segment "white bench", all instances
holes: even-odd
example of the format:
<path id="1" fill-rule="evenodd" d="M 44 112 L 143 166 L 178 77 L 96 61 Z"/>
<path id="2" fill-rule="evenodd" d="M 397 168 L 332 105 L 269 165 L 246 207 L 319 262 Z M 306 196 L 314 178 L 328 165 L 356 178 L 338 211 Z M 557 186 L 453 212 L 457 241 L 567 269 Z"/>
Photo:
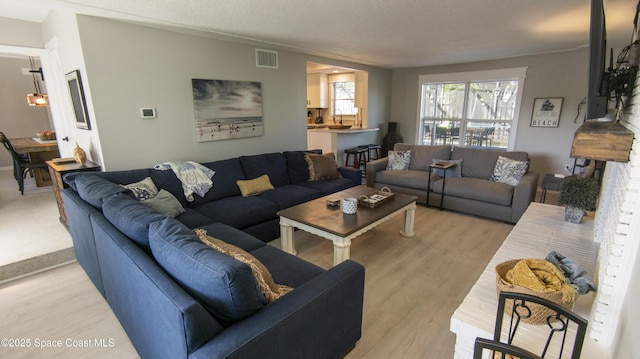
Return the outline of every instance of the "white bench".
<path id="1" fill-rule="evenodd" d="M 493 333 L 497 308 L 497 300 L 495 266 L 507 260 L 525 258 L 537 258 L 544 259 L 548 253 L 555 250 L 567 257 L 579 262 L 592 277 L 596 278 L 595 270 L 599 245 L 593 241 L 593 215 L 585 218 L 582 224 L 573 224 L 564 221 L 564 207 L 535 203 L 531 204 L 498 250 L 464 300 L 451 317 L 450 330 L 456 334 L 455 359 L 473 358 L 473 348 L 476 337 L 493 338 Z M 610 358 L 610 354 L 602 345 L 590 338 L 585 338 L 581 358 Z M 589 319 L 594 296 L 594 292 L 579 296 L 573 310 L 584 318 Z M 534 341 L 540 337 L 541 327 L 527 326 L 520 328 L 526 332 L 522 336 Z"/>

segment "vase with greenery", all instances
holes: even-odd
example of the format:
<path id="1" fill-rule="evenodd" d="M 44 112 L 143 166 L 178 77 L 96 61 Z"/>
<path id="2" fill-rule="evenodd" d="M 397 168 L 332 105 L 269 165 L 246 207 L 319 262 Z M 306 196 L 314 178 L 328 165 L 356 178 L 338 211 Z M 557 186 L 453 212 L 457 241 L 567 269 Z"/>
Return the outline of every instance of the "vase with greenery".
<path id="1" fill-rule="evenodd" d="M 598 184 L 594 179 L 586 177 L 569 177 L 562 184 L 558 202 L 562 205 L 565 205 L 565 220 L 574 223 L 581 223 L 584 216 L 585 211 L 595 209 L 599 190 Z"/>

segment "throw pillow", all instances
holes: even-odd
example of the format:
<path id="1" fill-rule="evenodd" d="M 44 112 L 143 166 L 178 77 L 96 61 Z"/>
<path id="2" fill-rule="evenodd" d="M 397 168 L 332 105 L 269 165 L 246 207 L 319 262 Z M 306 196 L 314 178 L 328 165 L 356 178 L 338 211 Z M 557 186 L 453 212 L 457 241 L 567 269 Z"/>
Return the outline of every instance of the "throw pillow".
<path id="1" fill-rule="evenodd" d="M 165 216 L 170 218 L 174 218 L 179 215 L 186 211 L 176 197 L 169 192 L 163 189 L 161 189 L 156 196 L 140 202 L 143 204 Z"/>
<path id="2" fill-rule="evenodd" d="M 264 295 L 267 301 L 272 302 L 294 289 L 293 288 L 275 283 L 268 269 L 256 258 L 247 252 L 235 246 L 218 239 L 208 236 L 206 230 L 201 229 L 194 230 L 198 237 L 204 244 L 241 262 L 246 264 L 251 268 L 259 288 Z"/>
<path id="3" fill-rule="evenodd" d="M 409 168 L 411 156 L 411 150 L 405 151 L 388 151 L 388 161 L 386 169 L 389 170 L 408 170 Z"/>
<path id="4" fill-rule="evenodd" d="M 319 180 L 340 178 L 341 176 L 338 170 L 338 167 L 333 153 L 319 154 L 305 153 L 305 160 L 307 163 L 309 171 L 309 181 Z"/>
<path id="5" fill-rule="evenodd" d="M 240 190 L 243 197 L 257 195 L 266 191 L 274 189 L 274 187 L 271 183 L 267 174 L 258 177 L 251 180 L 239 180 L 236 182 Z"/>
<path id="6" fill-rule="evenodd" d="M 490 180 L 494 182 L 509 184 L 509 185 L 516 186 L 521 178 L 524 176 L 528 169 L 529 161 L 519 161 L 508 158 L 507 157 L 499 156 L 495 166 L 493 174 Z"/>
<path id="7" fill-rule="evenodd" d="M 158 194 L 158 190 L 153 181 L 150 177 L 147 177 L 141 181 L 134 183 L 123 185 L 122 186 L 132 191 L 134 195 L 138 200 L 143 201 L 154 197 Z"/>
<path id="8" fill-rule="evenodd" d="M 446 169 L 446 177 L 462 177 L 461 173 L 462 169 L 462 165 L 463 159 L 453 160 L 449 160 L 433 159 L 432 162 L 433 164 L 440 163 L 451 163 L 456 166 Z M 444 178 L 444 169 L 432 168 L 433 174 Z"/>

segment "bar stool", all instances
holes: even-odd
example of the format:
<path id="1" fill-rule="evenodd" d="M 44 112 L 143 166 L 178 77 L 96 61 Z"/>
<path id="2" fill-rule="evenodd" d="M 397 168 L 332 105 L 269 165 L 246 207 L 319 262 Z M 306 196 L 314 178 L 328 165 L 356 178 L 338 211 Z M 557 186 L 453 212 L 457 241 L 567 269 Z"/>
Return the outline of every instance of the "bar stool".
<path id="1" fill-rule="evenodd" d="M 354 168 L 359 169 L 361 165 L 366 165 L 367 160 L 368 156 L 368 148 L 365 146 L 360 146 L 358 147 L 345 149 L 345 168 L 350 166 Z M 353 154 L 353 165 L 349 165 L 350 159 Z"/>
<path id="2" fill-rule="evenodd" d="M 366 146 L 368 150 L 368 155 L 367 162 L 371 161 L 375 159 L 379 159 L 380 157 L 381 146 L 376 144 L 369 144 Z M 375 158 L 373 158 L 372 154 L 372 150 L 375 155 Z"/>

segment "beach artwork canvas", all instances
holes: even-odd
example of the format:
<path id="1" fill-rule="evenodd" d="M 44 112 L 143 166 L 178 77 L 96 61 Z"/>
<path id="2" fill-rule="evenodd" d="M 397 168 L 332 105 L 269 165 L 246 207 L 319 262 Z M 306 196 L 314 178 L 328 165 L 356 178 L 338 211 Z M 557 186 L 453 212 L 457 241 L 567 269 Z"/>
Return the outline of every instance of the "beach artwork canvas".
<path id="1" fill-rule="evenodd" d="M 192 83 L 196 125 L 197 142 L 234 139 L 260 136 L 264 135 L 264 128 L 262 108 L 262 90 L 260 82 L 221 80 L 192 79 Z"/>

